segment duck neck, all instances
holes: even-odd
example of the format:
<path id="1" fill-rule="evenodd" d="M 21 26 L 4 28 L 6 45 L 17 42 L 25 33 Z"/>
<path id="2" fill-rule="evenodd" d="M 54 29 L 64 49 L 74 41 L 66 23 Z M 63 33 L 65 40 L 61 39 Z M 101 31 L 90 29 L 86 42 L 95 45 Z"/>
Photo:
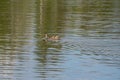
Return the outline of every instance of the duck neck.
<path id="1" fill-rule="evenodd" d="M 45 38 L 48 38 L 48 36 L 49 35 L 45 34 Z"/>

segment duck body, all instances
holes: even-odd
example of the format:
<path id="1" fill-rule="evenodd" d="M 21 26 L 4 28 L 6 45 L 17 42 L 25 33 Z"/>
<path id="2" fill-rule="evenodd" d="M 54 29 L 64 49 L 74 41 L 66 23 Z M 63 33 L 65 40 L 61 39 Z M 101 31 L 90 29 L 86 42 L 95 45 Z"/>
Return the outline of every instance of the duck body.
<path id="1" fill-rule="evenodd" d="M 60 37 L 59 36 L 55 36 L 55 35 L 47 37 L 49 36 L 47 35 L 46 33 L 42 39 L 42 42 L 45 44 L 42 44 L 50 48 L 61 48 L 62 46 L 60 41 Z"/>
<path id="2" fill-rule="evenodd" d="M 45 38 L 44 36 L 43 40 L 46 41 L 56 42 L 60 40 L 59 36 L 56 35 L 56 36 L 47 37 L 49 36 L 46 34 L 45 33 Z"/>

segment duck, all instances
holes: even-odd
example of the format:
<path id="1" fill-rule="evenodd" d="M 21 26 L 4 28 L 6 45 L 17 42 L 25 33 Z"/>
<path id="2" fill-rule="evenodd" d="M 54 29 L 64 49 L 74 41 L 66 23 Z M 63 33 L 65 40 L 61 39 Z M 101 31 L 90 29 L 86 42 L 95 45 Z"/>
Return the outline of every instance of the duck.
<path id="1" fill-rule="evenodd" d="M 59 36 L 55 35 L 57 36 L 52 36 L 48 39 L 53 40 L 59 40 Z"/>
<path id="2" fill-rule="evenodd" d="M 56 41 L 60 40 L 60 37 L 58 35 L 54 35 L 50 37 L 48 37 L 48 34 L 45 34 L 45 37 L 43 39 L 46 41 Z"/>

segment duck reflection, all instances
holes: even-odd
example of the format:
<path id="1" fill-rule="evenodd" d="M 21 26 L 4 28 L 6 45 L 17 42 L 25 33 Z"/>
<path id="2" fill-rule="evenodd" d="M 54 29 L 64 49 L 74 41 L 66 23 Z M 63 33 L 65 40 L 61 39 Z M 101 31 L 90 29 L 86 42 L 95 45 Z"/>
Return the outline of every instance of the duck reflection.
<path id="1" fill-rule="evenodd" d="M 63 61 L 64 59 L 62 58 L 64 58 L 61 53 L 62 46 L 60 37 L 61 37 L 63 36 L 59 33 L 63 33 L 64 30 L 63 29 L 61 26 L 62 25 L 58 22 L 58 18 L 62 16 L 63 16 L 63 14 L 57 15 L 59 14 L 58 9 L 61 4 L 59 4 L 57 4 L 61 2 L 62 3 L 63 0 L 61 1 L 55 0 L 49 1 L 51 0 L 45 0 L 44 2 L 45 6 L 43 5 L 44 6 L 39 5 L 38 7 L 42 6 L 41 7 L 40 14 L 42 15 L 38 15 L 39 19 L 36 20 L 38 20 L 36 32 L 37 32 L 36 36 L 37 40 L 36 45 L 35 54 L 37 55 L 36 60 L 37 62 L 36 67 L 36 71 L 38 78 L 41 78 L 43 80 L 49 80 L 54 78 L 58 78 L 58 73 L 59 75 L 62 70 L 63 72 L 63 68 L 60 67 L 60 65 L 62 65 L 64 61 Z M 61 11 L 60 13 L 62 13 Z M 51 3 L 48 3 L 49 2 Z M 45 8 L 42 8 L 43 7 Z"/>
<path id="2" fill-rule="evenodd" d="M 61 55 L 60 56 L 62 45 L 61 46 L 60 42 L 56 42 L 52 40 L 53 41 L 49 41 L 47 36 L 46 34 L 46 38 L 44 40 L 40 40 L 37 45 L 37 48 L 35 53 L 37 54 L 37 59 L 36 57 L 37 63 L 38 61 L 36 68 L 37 66 L 36 71 L 36 72 L 40 74 L 38 77 L 41 77 L 43 79 L 48 78 L 48 76 L 54 76 L 58 74 L 58 73 L 62 71 L 62 69 L 57 65 L 60 65 L 62 60 Z"/>

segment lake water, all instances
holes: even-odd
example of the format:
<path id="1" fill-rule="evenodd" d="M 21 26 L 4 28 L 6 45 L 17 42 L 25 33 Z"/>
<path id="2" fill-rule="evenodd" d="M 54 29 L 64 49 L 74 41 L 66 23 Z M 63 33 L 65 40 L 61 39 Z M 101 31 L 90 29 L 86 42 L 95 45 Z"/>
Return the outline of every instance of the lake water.
<path id="1" fill-rule="evenodd" d="M 4 0 L 0 2 L 0 80 L 120 80 L 120 13 L 120 0 Z M 61 37 L 59 41 L 42 41 L 46 33 L 49 36 L 57 35 Z"/>

